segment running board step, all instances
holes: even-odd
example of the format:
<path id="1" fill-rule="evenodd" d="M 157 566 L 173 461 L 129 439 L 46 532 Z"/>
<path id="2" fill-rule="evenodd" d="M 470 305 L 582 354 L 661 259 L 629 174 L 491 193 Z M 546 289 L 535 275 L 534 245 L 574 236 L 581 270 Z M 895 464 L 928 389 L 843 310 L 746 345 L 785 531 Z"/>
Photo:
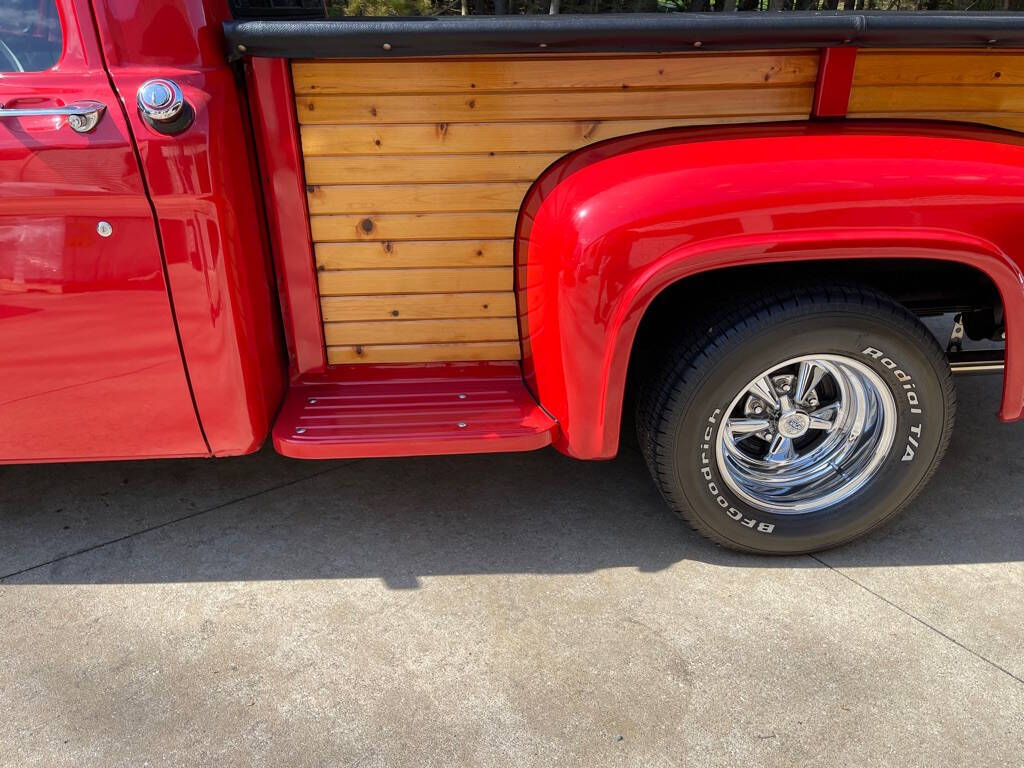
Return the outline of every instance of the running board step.
<path id="1" fill-rule="evenodd" d="M 337 367 L 321 377 L 292 383 L 273 430 L 273 443 L 278 453 L 295 458 L 348 458 L 526 451 L 550 445 L 557 423 L 537 404 L 523 383 L 518 362 L 423 365 Z"/>
<path id="2" fill-rule="evenodd" d="M 1004 371 L 1005 365 L 1004 349 L 984 350 L 948 353 L 951 372 L 955 374 L 990 373 Z"/>

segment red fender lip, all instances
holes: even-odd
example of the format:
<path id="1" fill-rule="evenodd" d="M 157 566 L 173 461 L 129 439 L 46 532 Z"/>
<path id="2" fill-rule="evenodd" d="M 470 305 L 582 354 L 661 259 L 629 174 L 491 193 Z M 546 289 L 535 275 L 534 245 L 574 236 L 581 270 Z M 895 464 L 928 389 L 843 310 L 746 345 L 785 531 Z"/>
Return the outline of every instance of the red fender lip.
<path id="1" fill-rule="evenodd" d="M 1005 131 L 932 122 L 847 122 L 822 124 L 785 124 L 670 130 L 615 139 L 569 155 L 549 168 L 529 191 L 518 222 L 516 277 L 526 382 L 562 426 L 555 447 L 580 458 L 608 458 L 616 453 L 626 371 L 634 334 L 645 309 L 661 289 L 688 276 L 723 267 L 814 259 L 921 258 L 955 261 L 985 272 L 998 288 L 1005 306 L 1010 341 L 1024 318 L 1024 258 L 1017 243 L 1017 224 L 1024 213 L 1024 138 Z M 1024 354 L 1009 343 L 1000 418 L 1014 420 L 1024 414 Z"/>

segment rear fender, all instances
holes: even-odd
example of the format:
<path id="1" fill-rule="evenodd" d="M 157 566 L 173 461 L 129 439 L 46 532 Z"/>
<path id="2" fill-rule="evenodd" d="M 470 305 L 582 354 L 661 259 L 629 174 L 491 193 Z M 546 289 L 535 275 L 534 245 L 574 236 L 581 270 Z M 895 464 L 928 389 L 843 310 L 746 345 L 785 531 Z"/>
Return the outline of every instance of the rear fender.
<path id="1" fill-rule="evenodd" d="M 526 381 L 544 407 L 560 421 L 556 448 L 579 458 L 610 458 L 617 450 L 627 367 L 635 335 L 646 308 L 665 287 L 698 273 L 743 265 L 837 259 L 919 258 L 960 262 L 986 273 L 997 287 L 1005 307 L 1008 344 L 1001 419 L 1018 419 L 1024 412 L 1024 353 L 1013 343 L 1024 319 L 1024 281 L 1018 231 L 1024 218 L 1024 143 L 1019 136 L 1001 131 L 924 123 L 873 124 L 757 126 L 661 132 L 611 141 L 560 160 L 537 181 L 523 205 L 517 235 L 517 283 Z"/>

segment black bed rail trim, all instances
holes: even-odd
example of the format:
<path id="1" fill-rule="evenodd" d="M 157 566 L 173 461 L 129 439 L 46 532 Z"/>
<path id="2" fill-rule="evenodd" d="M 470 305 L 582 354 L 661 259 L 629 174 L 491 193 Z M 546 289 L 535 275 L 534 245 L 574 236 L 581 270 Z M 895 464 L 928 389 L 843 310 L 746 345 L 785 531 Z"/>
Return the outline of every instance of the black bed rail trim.
<path id="1" fill-rule="evenodd" d="M 578 53 L 663 52 L 698 49 L 727 50 L 782 48 L 812 48 L 848 45 L 863 47 L 949 47 L 994 48 L 1024 47 L 1024 13 L 976 12 L 745 12 L 737 13 L 688 13 L 587 15 L 376 18 L 298 21 L 237 21 L 224 24 L 231 57 L 244 55 L 295 58 L 387 58 L 421 56 L 526 53 Z"/>

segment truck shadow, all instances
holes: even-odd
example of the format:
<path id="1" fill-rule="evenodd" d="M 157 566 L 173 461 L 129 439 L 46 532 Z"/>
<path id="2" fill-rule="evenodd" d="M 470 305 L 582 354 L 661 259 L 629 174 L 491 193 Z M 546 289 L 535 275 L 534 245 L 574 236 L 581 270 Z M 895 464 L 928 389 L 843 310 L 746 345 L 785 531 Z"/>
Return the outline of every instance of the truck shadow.
<path id="1" fill-rule="evenodd" d="M 583 573 L 612 567 L 656 571 L 689 559 L 725 567 L 768 568 L 823 567 L 811 557 L 767 558 L 740 555 L 717 548 L 680 523 L 665 509 L 635 448 L 628 447 L 612 462 L 577 462 L 549 450 L 535 453 L 309 463 L 283 459 L 267 449 L 256 456 L 221 460 L 0 467 L 4 498 L 0 503 L 0 574 L 8 584 L 84 584 L 314 579 L 380 578 L 391 588 L 416 588 L 422 578 L 455 574 Z M 892 524 L 864 540 L 820 556 L 824 562 L 846 568 L 940 564 L 1017 562 L 1024 559 L 1023 471 L 1024 427 L 1000 424 L 993 418 L 1001 381 L 996 377 L 959 380 L 961 408 L 956 433 L 943 468 L 910 510 Z"/>

